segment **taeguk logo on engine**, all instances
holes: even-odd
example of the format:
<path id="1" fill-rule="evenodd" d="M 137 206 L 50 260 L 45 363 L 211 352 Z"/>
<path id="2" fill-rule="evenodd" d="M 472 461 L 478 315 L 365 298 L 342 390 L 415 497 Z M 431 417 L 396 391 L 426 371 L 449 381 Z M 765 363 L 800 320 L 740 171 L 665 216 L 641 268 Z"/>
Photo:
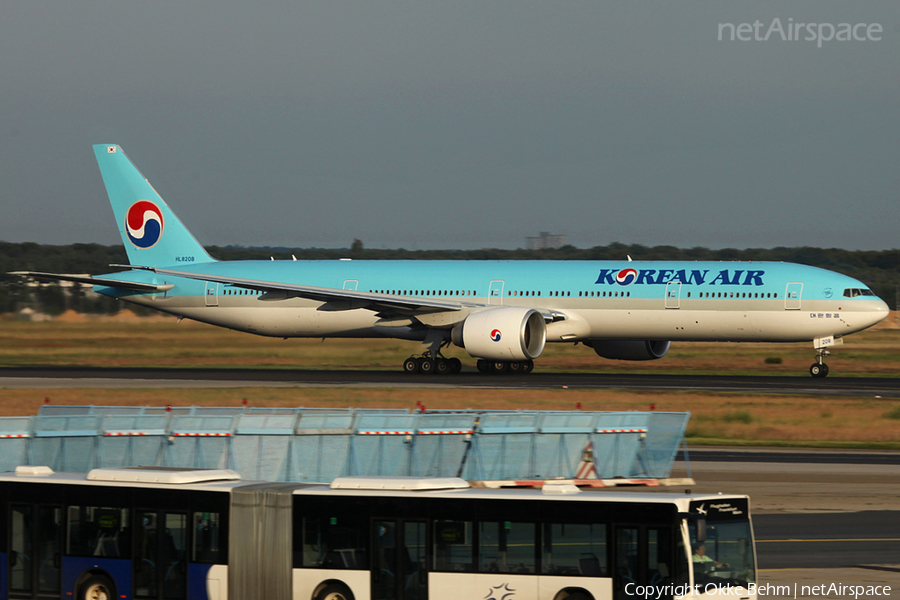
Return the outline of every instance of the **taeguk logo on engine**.
<path id="1" fill-rule="evenodd" d="M 491 339 L 495 342 L 499 342 L 500 341 L 502 336 L 500 330 L 498 329 L 493 329 L 490 335 Z"/>
<path id="2" fill-rule="evenodd" d="M 132 205 L 126 213 L 125 226 L 128 237 L 132 244 L 141 249 L 146 249 L 155 245 L 161 237 L 164 226 L 163 214 L 156 204 L 147 200 L 139 200 Z"/>
<path id="3" fill-rule="evenodd" d="M 615 277 L 616 283 L 622 286 L 627 286 L 634 282 L 638 275 L 638 271 L 632 268 L 627 268 L 619 271 Z"/>

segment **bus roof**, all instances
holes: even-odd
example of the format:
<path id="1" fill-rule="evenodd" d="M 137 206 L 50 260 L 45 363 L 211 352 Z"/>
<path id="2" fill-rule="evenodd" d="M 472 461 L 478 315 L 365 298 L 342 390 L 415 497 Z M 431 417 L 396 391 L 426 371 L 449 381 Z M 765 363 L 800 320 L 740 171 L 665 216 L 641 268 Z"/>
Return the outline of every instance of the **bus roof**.
<path id="1" fill-rule="evenodd" d="M 744 494 L 703 494 L 664 492 L 630 491 L 608 488 L 591 488 L 575 491 L 560 488 L 575 488 L 569 484 L 550 484 L 540 488 L 494 488 L 472 487 L 464 480 L 455 478 L 375 477 L 343 477 L 330 484 L 305 484 L 294 490 L 293 495 L 359 496 L 416 498 L 421 497 L 458 499 L 529 500 L 625 503 L 674 504 L 680 512 L 687 512 L 692 501 L 715 501 L 730 498 L 750 498 Z M 430 488 L 429 481 L 435 481 Z"/>
<path id="2" fill-rule="evenodd" d="M 0 472 L 0 482 L 48 483 L 55 484 L 98 485 L 151 488 L 162 489 L 176 487 L 180 489 L 229 492 L 233 488 L 259 482 L 245 482 L 240 479 L 240 475 L 233 471 L 222 469 L 189 469 L 158 467 L 140 467 L 95 469 L 88 473 L 55 472 L 47 467 L 41 466 L 20 466 L 13 472 Z"/>
<path id="3" fill-rule="evenodd" d="M 521 501 L 526 500 L 541 501 L 661 504 L 674 505 L 679 512 L 688 512 L 692 501 L 721 501 L 733 498 L 741 498 L 749 500 L 749 496 L 737 494 L 704 494 L 639 491 L 628 491 L 612 488 L 590 488 L 583 490 L 567 483 L 549 484 L 543 488 L 494 488 L 472 487 L 468 481 L 458 478 L 384 477 L 343 477 L 330 484 L 297 483 L 291 493 L 297 495 L 344 497 L 361 496 L 372 497 L 474 499 Z M 55 472 L 46 467 L 19 467 L 16 472 L 0 472 L 0 482 L 13 482 L 111 486 L 156 489 L 181 489 L 185 490 L 229 492 L 247 486 L 261 487 L 277 486 L 283 489 L 290 484 L 241 480 L 232 470 L 188 469 L 157 467 L 99 469 L 87 474 Z"/>

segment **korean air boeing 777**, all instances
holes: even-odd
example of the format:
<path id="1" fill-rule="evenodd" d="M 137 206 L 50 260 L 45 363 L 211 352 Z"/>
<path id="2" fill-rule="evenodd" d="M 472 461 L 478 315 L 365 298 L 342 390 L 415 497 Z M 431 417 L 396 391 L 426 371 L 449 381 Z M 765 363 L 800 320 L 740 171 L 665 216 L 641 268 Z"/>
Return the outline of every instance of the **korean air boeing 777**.
<path id="1" fill-rule="evenodd" d="M 809 372 L 819 378 L 829 373 L 823 358 L 845 335 L 868 328 L 889 316 L 888 306 L 859 281 L 834 272 L 798 264 L 763 262 L 519 261 L 219 261 L 212 259 L 117 145 L 105 144 L 93 147 L 129 260 L 128 270 L 94 277 L 28 272 L 17 274 L 93 284 L 96 292 L 186 318 L 254 334 L 279 337 L 395 338 L 421 341 L 428 350 L 403 362 L 407 372 L 459 372 L 460 360 L 443 358 L 441 349 L 453 343 L 475 357 L 480 371 L 529 372 L 548 342 L 584 343 L 605 359 L 648 360 L 663 358 L 673 341 L 813 342 L 817 357 Z"/>

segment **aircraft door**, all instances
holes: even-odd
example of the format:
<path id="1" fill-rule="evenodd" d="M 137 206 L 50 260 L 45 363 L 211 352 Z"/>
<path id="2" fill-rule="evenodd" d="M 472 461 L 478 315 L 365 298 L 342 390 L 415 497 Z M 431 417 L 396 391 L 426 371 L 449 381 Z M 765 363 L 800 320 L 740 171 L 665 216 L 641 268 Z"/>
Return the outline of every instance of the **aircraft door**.
<path id="1" fill-rule="evenodd" d="M 787 283 L 785 294 L 785 310 L 801 310 L 801 300 L 803 283 L 797 282 Z"/>
<path id="2" fill-rule="evenodd" d="M 359 282 L 355 280 L 345 280 L 343 287 L 344 290 L 357 291 Z"/>
<path id="3" fill-rule="evenodd" d="M 205 295 L 206 299 L 206 306 L 218 306 L 218 292 L 219 284 L 215 282 L 206 282 L 206 291 Z"/>
<path id="4" fill-rule="evenodd" d="M 503 304 L 503 292 L 505 281 L 501 280 L 493 280 L 490 282 L 489 291 L 488 304 L 498 305 Z"/>
<path id="5" fill-rule="evenodd" d="M 682 285 L 681 281 L 671 281 L 666 284 L 665 308 L 670 309 L 676 309 L 680 308 L 680 293 Z"/>

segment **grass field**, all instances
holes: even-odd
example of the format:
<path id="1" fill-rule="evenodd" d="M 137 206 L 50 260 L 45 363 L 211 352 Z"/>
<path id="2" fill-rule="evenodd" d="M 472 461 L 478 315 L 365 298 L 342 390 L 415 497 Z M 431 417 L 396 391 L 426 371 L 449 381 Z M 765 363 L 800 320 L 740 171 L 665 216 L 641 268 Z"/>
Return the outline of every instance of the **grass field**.
<path id="1" fill-rule="evenodd" d="M 466 390 L 419 388 L 322 388 L 294 387 L 244 389 L 64 390 L 0 389 L 0 412 L 6 415 L 34 414 L 45 397 L 55 404 L 204 405 L 240 405 L 244 399 L 256 406 L 414 407 L 418 400 L 430 408 L 522 409 L 572 409 L 580 401 L 584 410 L 641 410 L 692 411 L 688 435 L 692 443 L 776 444 L 900 448 L 900 402 L 891 399 L 720 393 L 602 390 Z M 0 321 L 0 366 L 23 366 L 242 367 L 285 369 L 397 369 L 404 358 L 421 349 L 417 343 L 396 341 L 320 340 L 286 340 L 257 337 L 172 318 L 126 318 L 94 321 L 69 315 L 51 322 L 29 323 L 10 320 Z M 804 376 L 815 355 L 810 344 L 733 344 L 677 343 L 663 360 L 638 363 L 605 361 L 583 346 L 550 345 L 537 363 L 536 371 L 668 373 L 757 374 Z M 850 336 L 828 360 L 833 376 L 900 375 L 900 330 L 894 329 L 894 316 L 882 328 Z M 458 356 L 470 371 L 475 361 L 456 348 L 446 354 Z"/>

